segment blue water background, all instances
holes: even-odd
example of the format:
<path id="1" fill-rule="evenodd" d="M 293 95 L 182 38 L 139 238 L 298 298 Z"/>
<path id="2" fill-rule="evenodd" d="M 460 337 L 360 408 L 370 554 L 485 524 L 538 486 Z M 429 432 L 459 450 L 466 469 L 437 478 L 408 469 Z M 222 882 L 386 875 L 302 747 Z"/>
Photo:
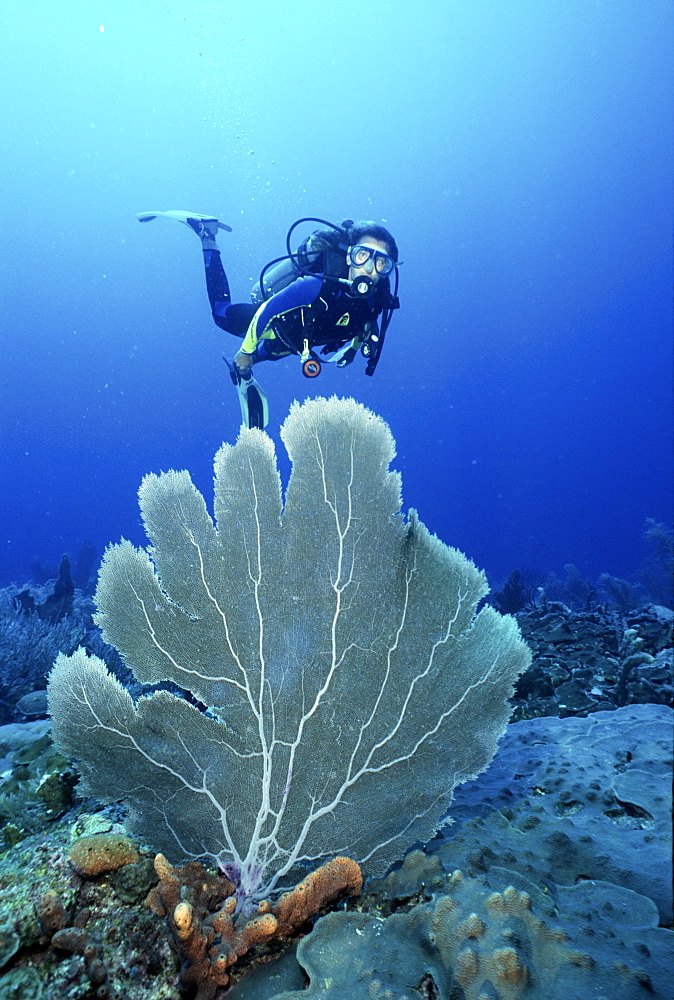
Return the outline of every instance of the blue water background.
<path id="1" fill-rule="evenodd" d="M 220 355 L 237 344 L 211 323 L 197 237 L 173 222 L 136 223 L 138 210 L 182 208 L 217 214 L 235 229 L 220 241 L 235 297 L 244 302 L 263 262 L 283 251 L 286 228 L 299 215 L 383 219 L 398 239 L 402 260 L 399 309 L 374 379 L 365 377 L 363 361 L 308 382 L 294 359 L 259 367 L 269 398 L 273 439 L 292 400 L 315 394 L 353 395 L 386 419 L 396 440 L 405 501 L 442 540 L 464 551 L 498 583 L 516 566 L 558 572 L 570 561 L 590 579 L 603 571 L 634 579 L 645 555 L 644 519 L 671 522 L 671 233 L 673 4 L 668 0 L 419 0 L 355 4 L 110 0 L 4 4 L 0 14 L 1 240 L 0 584 L 28 579 L 32 559 L 53 565 L 88 539 L 100 549 L 123 536 L 145 544 L 135 493 L 145 472 L 187 467 L 210 504 L 213 454 L 223 440 L 236 440 L 239 408 Z"/>

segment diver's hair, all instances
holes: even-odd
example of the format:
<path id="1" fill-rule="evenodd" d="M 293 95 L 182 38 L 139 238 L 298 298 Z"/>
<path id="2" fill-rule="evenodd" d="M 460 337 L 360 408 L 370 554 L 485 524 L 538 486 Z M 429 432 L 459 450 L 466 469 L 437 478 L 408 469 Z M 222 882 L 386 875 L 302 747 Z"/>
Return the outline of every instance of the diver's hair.
<path id="1" fill-rule="evenodd" d="M 355 245 L 365 236 L 373 237 L 386 245 L 389 254 L 396 263 L 398 260 L 398 250 L 396 242 L 391 233 L 383 226 L 373 221 L 364 220 L 353 223 L 347 230 L 348 239 L 350 245 Z"/>

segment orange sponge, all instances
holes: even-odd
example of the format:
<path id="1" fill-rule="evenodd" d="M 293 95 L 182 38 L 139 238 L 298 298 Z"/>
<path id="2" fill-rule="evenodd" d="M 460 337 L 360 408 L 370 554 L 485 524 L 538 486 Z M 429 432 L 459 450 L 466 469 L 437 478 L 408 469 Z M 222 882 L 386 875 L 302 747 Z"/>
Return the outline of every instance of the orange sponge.
<path id="1" fill-rule="evenodd" d="M 81 837 L 70 847 L 68 854 L 69 860 L 79 873 L 89 876 L 95 876 L 104 872 L 113 871 L 125 865 L 136 863 L 141 859 L 135 844 L 127 837 L 119 834 L 108 833 Z"/>

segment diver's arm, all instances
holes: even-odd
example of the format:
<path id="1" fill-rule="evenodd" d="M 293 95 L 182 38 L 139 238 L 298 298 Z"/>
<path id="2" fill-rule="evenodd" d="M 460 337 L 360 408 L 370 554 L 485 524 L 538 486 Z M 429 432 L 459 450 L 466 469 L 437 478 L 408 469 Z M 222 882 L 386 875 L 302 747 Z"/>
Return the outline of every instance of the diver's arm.
<path id="1" fill-rule="evenodd" d="M 311 306 L 319 296 L 322 286 L 322 281 L 319 277 L 311 276 L 304 276 L 297 279 L 261 305 L 255 314 L 249 326 L 240 351 L 237 358 L 243 355 L 242 364 L 236 359 L 238 367 L 249 367 L 253 362 L 252 356 L 260 339 L 268 333 L 274 320 L 286 313 L 299 308 Z M 245 361 L 247 355 L 250 359 L 246 365 Z"/>

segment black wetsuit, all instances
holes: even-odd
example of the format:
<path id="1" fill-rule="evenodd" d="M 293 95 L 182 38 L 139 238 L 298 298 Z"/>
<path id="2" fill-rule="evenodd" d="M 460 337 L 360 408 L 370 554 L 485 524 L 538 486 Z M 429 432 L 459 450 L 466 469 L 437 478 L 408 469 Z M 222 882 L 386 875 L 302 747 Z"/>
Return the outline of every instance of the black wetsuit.
<path id="1" fill-rule="evenodd" d="M 375 289 L 368 297 L 356 297 L 349 294 L 346 288 L 335 281 L 311 275 L 300 277 L 260 305 L 232 302 L 228 283 L 218 250 L 204 250 L 207 289 L 214 321 L 219 327 L 243 340 L 241 351 L 254 356 L 255 361 L 272 360 L 322 346 L 322 354 L 334 354 L 333 360 L 340 366 L 350 363 L 360 347 L 377 334 L 376 318 L 380 311 L 375 304 Z"/>

